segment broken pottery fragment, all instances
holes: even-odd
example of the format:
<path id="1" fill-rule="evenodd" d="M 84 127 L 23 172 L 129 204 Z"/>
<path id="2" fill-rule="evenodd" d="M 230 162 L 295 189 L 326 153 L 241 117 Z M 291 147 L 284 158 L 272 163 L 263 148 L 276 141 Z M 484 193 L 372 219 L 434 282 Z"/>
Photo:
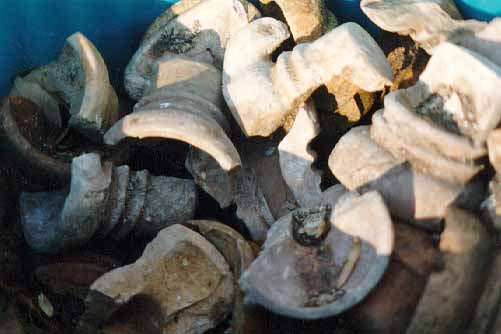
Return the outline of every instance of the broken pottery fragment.
<path id="1" fill-rule="evenodd" d="M 501 99 L 497 93 L 497 88 L 501 83 L 501 69 L 480 55 L 461 47 L 448 43 L 444 43 L 436 48 L 433 56 L 416 86 L 391 93 L 385 97 L 385 110 L 374 114 L 371 135 L 377 142 L 394 155 L 407 160 L 417 169 L 446 180 L 465 184 L 483 168 L 474 161 L 486 154 L 485 142 L 490 131 L 496 127 L 501 119 Z M 467 67 L 472 71 L 463 71 Z"/>
<path id="2" fill-rule="evenodd" d="M 344 196 L 331 206 L 326 205 L 313 209 L 301 209 L 283 217 L 271 227 L 262 252 L 240 279 L 241 286 L 245 293 L 247 302 L 259 304 L 273 312 L 290 317 L 302 319 L 320 319 L 338 314 L 360 302 L 375 286 L 385 272 L 393 247 L 393 228 L 391 219 L 381 196 L 376 191 L 359 196 L 351 193 Z"/>
<path id="3" fill-rule="evenodd" d="M 71 167 L 69 163 L 51 155 L 52 151 L 51 134 L 51 127 L 40 107 L 26 99 L 18 97 L 9 97 L 0 102 L 0 146 L 5 158 L 9 158 L 13 162 L 17 171 L 22 173 L 30 180 L 36 183 L 47 183 L 64 184 L 69 180 Z"/>
<path id="4" fill-rule="evenodd" d="M 300 43 L 309 42 L 313 41 L 333 28 L 337 25 L 337 21 L 333 13 L 328 10 L 323 0 L 259 0 L 263 7 L 263 11 L 264 15 L 273 17 L 279 19 L 278 15 L 273 15 L 277 6 L 290 29 L 293 38 L 295 42 Z"/>
<path id="5" fill-rule="evenodd" d="M 489 190 L 488 197 L 482 203 L 481 207 L 487 219 L 492 225 L 492 226 L 498 230 L 501 230 L 501 183 L 499 179 L 500 174 L 496 174 L 494 178 L 489 184 Z"/>
<path id="6" fill-rule="evenodd" d="M 488 333 L 497 334 L 499 333 L 495 331 L 500 329 L 499 325 L 501 325 L 500 320 L 493 324 L 493 319 L 497 316 L 499 320 L 501 301 L 501 280 L 498 278 L 501 277 L 501 253 L 498 247 L 494 249 L 493 261 L 490 264 L 487 274 L 487 278 L 485 283 L 472 320 L 469 324 L 467 334 Z"/>
<path id="7" fill-rule="evenodd" d="M 258 184 L 256 173 L 251 168 L 245 167 L 239 168 L 228 172 L 224 171 L 214 159 L 204 152 L 196 149 L 191 149 L 185 162 L 187 170 L 190 172 L 194 179 L 195 183 L 216 200 L 222 208 L 226 208 L 235 203 L 237 209 L 236 214 L 244 223 L 249 232 L 251 239 L 257 241 L 264 241 L 269 227 L 275 221 L 262 191 Z"/>
<path id="8" fill-rule="evenodd" d="M 315 89 L 328 82 L 336 75 L 341 75 L 350 82 L 367 91 L 381 90 L 385 85 L 390 85 L 393 78 L 391 68 L 379 46 L 365 30 L 355 23 L 346 23 L 334 29 L 314 42 L 297 45 L 293 51 L 280 53 L 275 64 L 272 60 L 272 52 L 290 36 L 287 26 L 280 21 L 270 18 L 263 18 L 254 21 L 236 33 L 229 41 L 225 56 L 223 78 L 223 93 L 230 110 L 246 136 L 268 136 L 283 124 L 287 117 L 294 113 L 309 97 Z M 259 95 L 259 103 L 254 99 Z"/>
<path id="9" fill-rule="evenodd" d="M 435 52 L 434 48 L 438 45 L 449 40 L 454 40 L 456 36 L 464 34 L 473 34 L 479 31 L 485 27 L 486 23 L 473 20 L 462 20 L 460 13 L 452 0 L 362 0 L 360 4 L 362 11 L 377 25 L 382 29 L 404 35 L 409 35 L 423 48 L 430 54 Z"/>
<path id="10" fill-rule="evenodd" d="M 271 225 L 279 218 L 289 213 L 298 206 L 293 195 L 286 183 L 282 175 L 278 146 L 278 138 L 272 137 L 274 139 L 259 137 L 255 137 L 244 141 L 239 147 L 242 157 L 244 166 L 250 170 L 255 176 L 255 180 L 258 191 L 260 191 L 272 216 L 272 220 L 268 223 Z M 250 190 L 253 184 L 249 182 L 253 178 L 243 174 L 242 178 L 247 178 L 248 184 L 245 184 Z M 243 184 L 244 180 L 239 184 Z"/>
<path id="11" fill-rule="evenodd" d="M 16 96 L 25 98 L 33 102 L 41 108 L 46 118 L 51 122 L 60 127 L 62 126 L 61 113 L 59 109 L 59 103 L 56 97 L 52 95 L 41 86 L 38 82 L 25 79 L 21 77 L 16 77 L 13 87 L 8 96 Z"/>
<path id="12" fill-rule="evenodd" d="M 34 273 L 35 278 L 41 285 L 52 293 L 60 295 L 71 295 L 79 298 L 84 299 L 92 283 L 98 278 L 107 272 L 119 266 L 120 262 L 102 255 L 89 256 L 85 254 L 81 256 L 67 256 L 54 263 L 44 264 L 37 267 Z"/>
<path id="13" fill-rule="evenodd" d="M 142 42 L 146 41 L 157 32 L 164 27 L 171 21 L 180 15 L 190 10 L 199 4 L 208 0 L 181 0 L 171 5 L 171 6 L 164 12 L 152 23 L 143 37 Z M 254 5 L 246 0 L 239 0 L 244 7 L 248 17 L 249 23 L 255 19 L 260 17 L 260 13 Z"/>
<path id="14" fill-rule="evenodd" d="M 56 61 L 36 69 L 22 78 L 23 85 L 16 85 L 17 93 L 26 98 L 34 98 L 34 102 L 40 104 L 49 119 L 58 122 L 57 117 L 59 109 L 53 110 L 55 101 L 50 100 L 50 96 L 59 96 L 69 108 L 69 124 L 88 136 L 95 141 L 99 141 L 102 134 L 118 119 L 118 99 L 114 90 L 110 83 L 106 66 L 101 56 L 93 44 L 81 33 L 75 33 L 67 39 L 59 57 Z M 39 93 L 36 97 L 31 87 L 37 84 L 48 94 Z"/>
<path id="15" fill-rule="evenodd" d="M 474 311 L 483 284 L 491 253 L 491 241 L 483 225 L 477 218 L 466 211 L 453 207 L 449 207 L 446 214 L 445 227 L 440 243 L 440 249 L 444 255 L 444 270 L 431 274 L 423 295 L 419 303 L 413 318 L 406 333 L 410 334 L 417 333 L 459 333 L 465 330 Z"/>
<path id="16" fill-rule="evenodd" d="M 196 187 L 192 181 L 160 176 L 150 176 L 147 171 L 133 172 L 127 166 L 113 167 L 109 162 L 102 164 L 98 155 L 90 152 L 73 160 L 71 184 L 69 194 L 65 191 L 34 193 L 22 193 L 20 201 L 21 219 L 26 240 L 31 248 L 38 251 L 53 252 L 72 246 L 82 245 L 97 233 L 102 236 L 111 234 L 114 238 L 121 239 L 132 231 L 141 235 L 153 235 L 166 226 L 193 218 L 197 202 Z"/>
<path id="17" fill-rule="evenodd" d="M 441 253 L 435 245 L 430 235 L 420 229 L 404 224 L 394 223 L 395 233 L 395 246 L 389 266 L 381 281 L 365 300 L 348 312 L 345 316 L 349 324 L 359 333 L 388 334 L 399 334 L 404 333 L 409 324 L 426 284 L 429 274 L 440 268 L 442 259 Z"/>
<path id="18" fill-rule="evenodd" d="M 177 16 L 168 14 L 165 18 L 165 24 L 158 22 L 148 38 L 144 40 L 130 61 L 125 71 L 125 87 L 131 98 L 138 100 L 143 96 L 149 84 L 149 79 L 152 73 L 154 63 L 163 56 L 183 55 L 193 60 L 213 65 L 218 68 L 222 68 L 225 47 L 230 37 L 238 30 L 248 24 L 249 20 L 246 10 L 250 8 L 243 5 L 241 1 L 235 0 L 206 0 L 193 3 L 193 7 L 190 3 L 183 2 L 183 7 Z"/>
<path id="19" fill-rule="evenodd" d="M 255 257 L 254 252 L 249 244 L 241 235 L 231 228 L 216 221 L 198 220 L 187 222 L 187 226 L 193 229 L 199 233 L 215 246 L 220 253 L 224 256 L 235 278 L 239 278 L 242 274 L 250 265 Z M 238 284 L 238 280 L 235 280 L 235 299 L 231 324 L 231 330 L 233 333 L 250 334 L 256 334 L 263 325 L 258 323 L 257 317 L 262 316 L 262 311 L 244 304 L 244 296 Z"/>
<path id="20" fill-rule="evenodd" d="M 366 114 L 370 111 L 376 99 L 375 93 L 369 92 L 362 89 L 340 76 L 335 76 L 332 80 L 325 84 L 329 96 L 333 96 L 336 100 L 330 102 L 333 106 L 326 106 L 328 110 L 332 110 L 347 118 L 351 122 L 357 122 Z M 324 104 L 328 103 L 328 97 L 323 97 Z"/>
<path id="21" fill-rule="evenodd" d="M 491 131 L 488 137 L 487 141 L 490 164 L 493 166 L 497 173 L 501 173 L 501 129 L 496 129 Z"/>
<path id="22" fill-rule="evenodd" d="M 148 90 L 148 94 L 136 105 L 133 113 L 124 117 L 111 128 L 105 135 L 105 143 L 110 144 L 116 144 L 125 137 L 143 138 L 156 137 L 175 139 L 188 143 L 210 154 L 221 166 L 225 171 L 229 171 L 241 164 L 240 157 L 236 149 L 227 134 L 229 130 L 228 121 L 223 113 L 224 103 L 221 92 L 221 71 L 210 65 L 179 56 L 167 56 L 157 62 Z"/>
<path id="23" fill-rule="evenodd" d="M 258 241 L 264 241 L 269 227 L 279 218 L 297 207 L 294 197 L 283 178 L 280 166 L 276 140 L 266 138 L 252 138 L 241 144 L 238 150 L 243 159 L 241 168 L 226 172 L 216 163 L 212 157 L 197 149 L 191 149 L 186 161 L 186 167 L 193 176 L 196 183 L 217 201 L 222 208 L 235 204 L 237 209 L 236 214 L 245 224 L 253 240 Z"/>
<path id="24" fill-rule="evenodd" d="M 199 234 L 181 225 L 173 225 L 159 232 L 157 236 L 146 248 L 142 256 L 134 263 L 111 271 L 99 278 L 91 287 L 93 293 L 108 298 L 113 305 L 117 308 L 140 296 L 147 297 L 151 304 L 159 310 L 159 317 L 155 321 L 161 329 L 160 333 L 195 334 L 201 334 L 214 327 L 228 315 L 230 314 L 234 299 L 234 287 L 233 276 L 224 258 L 213 245 Z M 90 294 L 86 304 L 90 307 L 98 308 L 90 302 L 93 294 Z M 104 318 L 102 322 L 108 320 Z"/>
<path id="25" fill-rule="evenodd" d="M 468 34 L 462 34 L 456 37 L 453 42 L 476 52 L 482 55 L 500 67 L 501 67 L 501 53 L 500 49 L 501 45 L 501 18 L 494 18 L 484 29 L 477 31 L 474 35 Z"/>
<path id="26" fill-rule="evenodd" d="M 352 129 L 339 140 L 329 158 L 329 168 L 339 181 L 350 190 L 357 190 L 361 192 L 376 190 L 384 197 L 390 211 L 393 215 L 403 220 L 434 230 L 440 230 L 440 222 L 444 216 L 446 209 L 451 203 L 456 202 L 468 207 L 474 207 L 481 201 L 482 191 L 478 183 L 463 185 L 448 182 L 412 169 L 404 160 L 395 158 L 375 142 L 370 136 L 368 126 L 361 126 Z"/>
<path id="27" fill-rule="evenodd" d="M 280 143 L 278 147 L 279 152 L 280 166 L 284 180 L 293 193 L 296 200 L 302 207 L 313 207 L 320 204 L 321 194 L 321 177 L 318 171 L 314 170 L 312 166 L 316 158 L 316 154 L 309 147 L 310 142 L 320 134 L 320 126 L 316 110 L 311 100 L 300 107 L 293 126 L 289 132 Z"/>

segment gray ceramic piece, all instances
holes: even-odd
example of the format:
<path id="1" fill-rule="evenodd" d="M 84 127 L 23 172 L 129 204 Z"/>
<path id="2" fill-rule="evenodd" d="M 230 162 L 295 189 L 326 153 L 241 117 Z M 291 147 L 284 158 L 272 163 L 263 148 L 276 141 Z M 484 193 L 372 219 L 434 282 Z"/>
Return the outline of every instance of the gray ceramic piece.
<path id="1" fill-rule="evenodd" d="M 283 217 L 271 227 L 262 252 L 240 279 L 240 284 L 246 295 L 246 302 L 259 304 L 273 312 L 298 319 L 318 319 L 332 316 L 340 313 L 360 302 L 376 285 L 386 270 L 393 247 L 393 227 L 391 219 L 381 196 L 375 191 L 362 195 L 348 194 L 338 199 L 337 203 L 332 203 L 333 210 L 330 218 L 331 228 L 325 240 L 316 246 L 301 246 L 292 236 L 292 214 Z M 354 269 L 349 275 L 346 282 L 340 289 L 336 288 L 338 278 L 347 258 L 358 239 L 361 243 L 360 256 L 354 261 Z"/>
<path id="2" fill-rule="evenodd" d="M 111 234 L 114 238 L 121 239 L 132 232 L 144 236 L 151 236 L 166 226 L 193 219 L 197 204 L 197 190 L 193 181 L 159 176 L 150 176 L 147 171 L 132 172 L 127 168 L 121 167 L 114 169 L 110 163 L 101 164 L 100 157 L 92 153 L 83 155 L 73 160 L 71 186 L 69 192 L 25 193 L 21 196 L 21 219 L 26 240 L 32 249 L 45 252 L 57 252 L 72 246 L 81 246 L 96 234 L 103 236 Z"/>

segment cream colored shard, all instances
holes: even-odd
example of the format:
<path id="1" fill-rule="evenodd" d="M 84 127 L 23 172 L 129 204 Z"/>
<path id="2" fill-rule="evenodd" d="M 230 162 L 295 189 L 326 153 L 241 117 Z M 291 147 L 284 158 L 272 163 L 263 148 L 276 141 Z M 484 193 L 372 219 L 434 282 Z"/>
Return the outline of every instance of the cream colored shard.
<path id="1" fill-rule="evenodd" d="M 445 180 L 466 184 L 484 167 L 475 161 L 487 154 L 485 143 L 489 134 L 501 121 L 501 98 L 497 91 L 501 83 L 501 69 L 478 53 L 450 43 L 444 43 L 435 49 L 435 53 L 415 86 L 391 93 L 385 97 L 385 110 L 374 114 L 371 135 L 379 144 L 400 159 L 408 160 L 417 169 Z"/>
<path id="2" fill-rule="evenodd" d="M 223 79 L 223 94 L 230 109 L 246 136 L 268 136 L 283 124 L 287 116 L 295 112 L 305 102 L 315 89 L 328 82 L 336 75 L 342 75 L 347 80 L 367 91 L 376 91 L 391 83 L 393 76 L 391 68 L 382 51 L 369 34 L 356 23 L 346 23 L 334 29 L 314 42 L 301 44 L 295 47 L 293 51 L 280 54 L 275 64 L 270 56 L 277 47 L 290 36 L 287 26 L 273 18 L 263 18 L 255 21 L 237 32 L 228 44 L 225 56 Z"/>
<path id="3" fill-rule="evenodd" d="M 319 122 L 313 102 L 309 101 L 300 108 L 292 128 L 278 146 L 282 175 L 287 185 L 291 190 L 299 204 L 304 207 L 313 207 L 321 203 L 322 193 L 320 186 L 321 182 L 321 177 L 318 171 L 314 170 L 312 165 L 316 159 L 316 155 L 308 146 L 314 138 L 318 136 L 320 129 Z"/>
<path id="4" fill-rule="evenodd" d="M 105 135 L 105 142 L 109 144 L 116 144 L 125 137 L 141 138 L 157 137 L 173 139 L 188 143 L 206 152 L 214 158 L 226 172 L 241 165 L 240 156 L 227 134 L 229 130 L 228 122 L 223 113 L 224 103 L 221 91 L 221 73 L 212 65 L 195 61 L 185 57 L 175 55 L 163 57 L 155 66 L 154 74 L 149 85 L 151 92 L 142 99 L 135 107 L 133 113 L 124 117 L 111 128 Z"/>
<path id="5" fill-rule="evenodd" d="M 166 24 L 160 27 L 154 27 L 150 35 L 141 45 L 132 58 L 125 70 L 125 87 L 129 95 L 134 99 L 139 100 L 145 93 L 156 61 L 163 56 L 183 55 L 194 60 L 214 65 L 218 68 L 222 68 L 225 47 L 229 39 L 241 28 L 248 24 L 249 18 L 246 11 L 250 8 L 244 5 L 239 0 L 207 0 L 190 3 L 181 3 L 181 9 L 176 9 L 180 15 L 166 15 Z"/>
<path id="6" fill-rule="evenodd" d="M 434 53 L 434 48 L 444 42 L 455 39 L 458 35 L 473 34 L 483 29 L 487 23 L 473 20 L 462 20 L 460 14 L 452 0 L 362 0 L 360 4 L 362 10 L 376 25 L 385 30 L 403 35 L 408 35 L 430 54 Z"/>
<path id="7" fill-rule="evenodd" d="M 272 4 L 277 5 L 285 19 L 287 24 L 291 30 L 292 36 L 297 43 L 310 42 L 318 38 L 333 28 L 337 25 L 337 21 L 333 13 L 328 10 L 325 4 L 324 0 L 259 0 L 264 6 L 264 14 L 273 14 Z M 277 15 L 267 15 L 277 18 Z"/>

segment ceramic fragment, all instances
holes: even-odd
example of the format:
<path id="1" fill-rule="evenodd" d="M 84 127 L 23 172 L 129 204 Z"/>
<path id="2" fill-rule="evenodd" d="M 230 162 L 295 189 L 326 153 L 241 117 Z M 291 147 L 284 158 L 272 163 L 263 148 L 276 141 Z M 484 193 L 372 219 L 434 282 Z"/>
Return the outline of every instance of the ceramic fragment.
<path id="1" fill-rule="evenodd" d="M 239 31 L 229 41 L 225 56 L 223 79 L 223 93 L 230 110 L 246 136 L 268 136 L 283 124 L 285 119 L 296 111 L 305 102 L 315 89 L 328 82 L 336 75 L 346 75 L 345 79 L 368 91 L 377 91 L 390 84 L 393 78 L 391 68 L 379 47 L 368 33 L 355 23 L 346 23 L 334 29 L 314 42 L 301 44 L 295 47 L 293 51 L 280 53 L 276 62 L 272 62 L 271 55 L 290 35 L 286 25 L 272 18 L 264 18 L 254 21 Z M 255 103 L 255 96 L 259 96 L 259 103 Z"/>
<path id="2" fill-rule="evenodd" d="M 298 211 L 304 219 L 313 221 L 327 219 L 331 226 L 327 235 L 306 246 L 297 241 L 294 220 L 294 213 L 284 216 L 271 227 L 262 252 L 240 279 L 240 283 L 248 302 L 260 304 L 272 312 L 300 319 L 320 319 L 338 314 L 360 302 L 377 283 L 386 269 L 393 247 L 393 225 L 381 196 L 375 192 L 362 195 L 348 194 L 338 199 L 338 203 L 333 203 L 331 215 L 328 207 Z M 341 289 L 335 289 L 346 259 L 358 237 L 361 243 L 361 252 Z M 304 229 L 306 225 L 299 225 L 300 229 Z M 348 261 L 348 266 L 352 265 L 352 261 Z"/>

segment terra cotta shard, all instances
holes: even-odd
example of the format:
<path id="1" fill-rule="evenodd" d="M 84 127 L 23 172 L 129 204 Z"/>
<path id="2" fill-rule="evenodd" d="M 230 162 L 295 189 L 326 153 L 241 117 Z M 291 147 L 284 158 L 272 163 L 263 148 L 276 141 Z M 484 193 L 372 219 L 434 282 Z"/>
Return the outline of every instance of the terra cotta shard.
<path id="1" fill-rule="evenodd" d="M 192 334 L 201 334 L 214 327 L 230 313 L 235 292 L 232 274 L 228 265 L 224 258 L 213 245 L 199 234 L 181 225 L 173 225 L 161 231 L 153 241 L 149 243 L 142 255 L 135 263 L 116 269 L 102 276 L 91 286 L 91 290 L 111 298 L 117 306 L 123 305 L 136 296 L 147 296 L 151 302 L 159 308 L 160 312 L 157 322 L 163 333 Z"/>

